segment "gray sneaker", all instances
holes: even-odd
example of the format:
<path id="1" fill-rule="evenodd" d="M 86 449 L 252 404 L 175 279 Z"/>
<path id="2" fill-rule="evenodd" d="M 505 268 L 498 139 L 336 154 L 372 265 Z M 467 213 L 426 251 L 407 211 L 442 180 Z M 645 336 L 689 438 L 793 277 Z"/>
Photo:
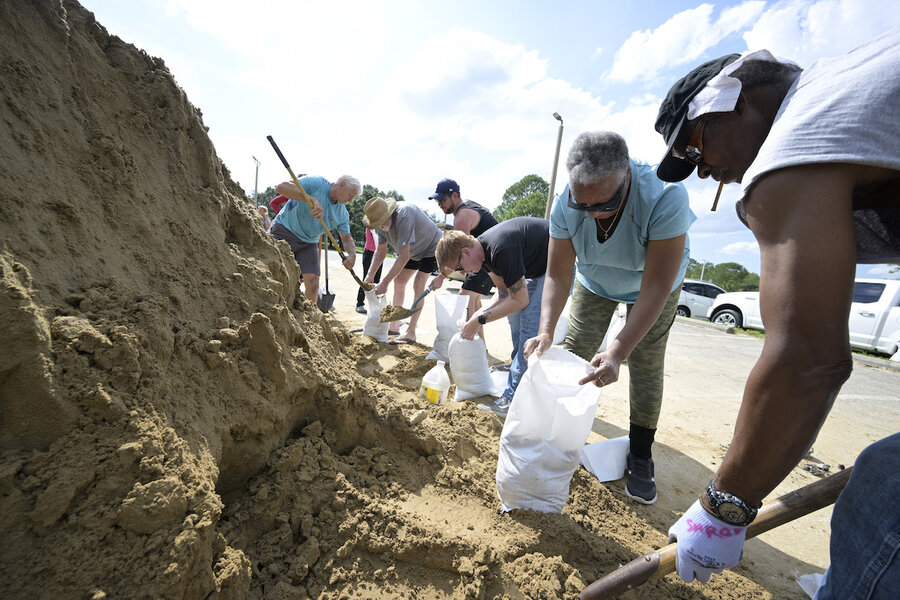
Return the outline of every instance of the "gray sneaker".
<path id="1" fill-rule="evenodd" d="M 503 396 L 493 401 L 477 405 L 478 409 L 491 412 L 503 418 L 507 416 L 511 401 L 508 397 Z"/>
<path id="2" fill-rule="evenodd" d="M 640 503 L 649 505 L 655 503 L 657 499 L 657 490 L 654 477 L 654 464 L 652 458 L 643 458 L 635 457 L 629 452 L 626 459 L 627 465 L 625 491 L 626 496 Z"/>

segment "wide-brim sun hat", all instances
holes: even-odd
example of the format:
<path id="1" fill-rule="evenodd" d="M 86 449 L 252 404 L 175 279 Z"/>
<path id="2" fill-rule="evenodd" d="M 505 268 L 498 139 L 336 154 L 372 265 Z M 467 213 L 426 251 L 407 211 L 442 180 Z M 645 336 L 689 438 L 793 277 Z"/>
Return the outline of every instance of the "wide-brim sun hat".
<path id="1" fill-rule="evenodd" d="M 369 229 L 378 229 L 390 218 L 395 211 L 397 203 L 395 199 L 391 197 L 386 198 L 378 197 L 373 197 L 365 203 L 364 210 L 363 225 Z"/>

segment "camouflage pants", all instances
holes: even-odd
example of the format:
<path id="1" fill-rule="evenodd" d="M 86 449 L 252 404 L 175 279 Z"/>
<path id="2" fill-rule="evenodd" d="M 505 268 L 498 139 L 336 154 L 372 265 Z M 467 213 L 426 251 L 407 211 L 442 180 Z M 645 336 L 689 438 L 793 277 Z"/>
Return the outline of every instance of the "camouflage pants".
<path id="1" fill-rule="evenodd" d="M 674 321 L 680 291 L 679 287 L 670 295 L 658 319 L 632 352 L 627 361 L 630 379 L 630 422 L 644 428 L 655 429 L 659 418 L 663 393 L 665 352 L 670 329 Z M 568 326 L 564 346 L 568 350 L 588 361 L 593 358 L 603 340 L 618 302 L 594 294 L 576 280 L 574 286 Z M 631 312 L 633 305 L 627 304 L 627 313 Z"/>

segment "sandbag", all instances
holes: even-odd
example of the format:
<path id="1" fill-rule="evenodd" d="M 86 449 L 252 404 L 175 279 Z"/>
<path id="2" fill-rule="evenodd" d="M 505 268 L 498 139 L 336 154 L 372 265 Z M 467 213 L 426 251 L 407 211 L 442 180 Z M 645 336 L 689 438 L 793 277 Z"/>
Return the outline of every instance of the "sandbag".
<path id="1" fill-rule="evenodd" d="M 387 296 L 378 296 L 372 291 L 366 291 L 365 295 L 367 303 L 367 316 L 364 323 L 362 334 L 368 336 L 379 342 L 387 342 L 390 322 L 380 323 L 380 316 L 382 311 L 387 305 Z"/>
<path id="2" fill-rule="evenodd" d="M 488 362 L 485 342 L 477 335 L 471 340 L 462 339 L 458 331 L 451 339 L 448 346 L 449 362 L 451 374 L 456 385 L 455 400 L 460 401 L 475 397 L 492 395 L 497 396 L 501 392 L 492 379 Z"/>
<path id="3" fill-rule="evenodd" d="M 614 340 L 624 327 L 626 322 L 627 310 L 624 303 L 620 303 L 612 315 L 609 326 L 602 342 L 597 352 L 603 352 L 609 345 Z"/>
<path id="4" fill-rule="evenodd" d="M 578 382 L 588 371 L 589 363 L 566 350 L 553 346 L 538 358 L 536 354 L 529 356 L 528 367 L 516 391 L 501 434 L 496 477 L 497 491 L 504 511 L 515 509 L 528 509 L 544 512 L 560 512 L 567 502 L 571 477 L 579 464 L 582 450 L 592 426 L 601 389 L 593 385 L 579 386 Z"/>
<path id="5" fill-rule="evenodd" d="M 450 340 L 459 330 L 457 323 L 465 318 L 468 296 L 452 294 L 437 294 L 435 298 L 435 307 L 436 323 L 438 332 L 433 343 L 433 348 L 426 358 L 428 360 L 439 360 L 450 364 L 448 349 Z"/>
<path id="6" fill-rule="evenodd" d="M 556 345 L 564 342 L 568 326 L 571 301 L 571 295 L 570 295 L 558 319 L 554 332 L 552 344 Z"/>

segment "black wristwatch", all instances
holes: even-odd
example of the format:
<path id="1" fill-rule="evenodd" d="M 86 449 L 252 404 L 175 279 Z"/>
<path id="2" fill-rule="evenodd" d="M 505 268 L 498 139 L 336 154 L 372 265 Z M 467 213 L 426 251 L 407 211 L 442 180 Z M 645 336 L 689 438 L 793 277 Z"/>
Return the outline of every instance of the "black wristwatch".
<path id="1" fill-rule="evenodd" d="M 710 480 L 705 493 L 709 506 L 705 508 L 715 516 L 725 522 L 737 526 L 748 526 L 755 518 L 762 503 L 754 507 L 738 497 L 728 493 L 719 491 L 714 484 L 714 480 Z"/>
<path id="2" fill-rule="evenodd" d="M 487 313 L 480 313 L 477 318 L 477 322 L 481 325 L 485 325 L 487 322 Z"/>

